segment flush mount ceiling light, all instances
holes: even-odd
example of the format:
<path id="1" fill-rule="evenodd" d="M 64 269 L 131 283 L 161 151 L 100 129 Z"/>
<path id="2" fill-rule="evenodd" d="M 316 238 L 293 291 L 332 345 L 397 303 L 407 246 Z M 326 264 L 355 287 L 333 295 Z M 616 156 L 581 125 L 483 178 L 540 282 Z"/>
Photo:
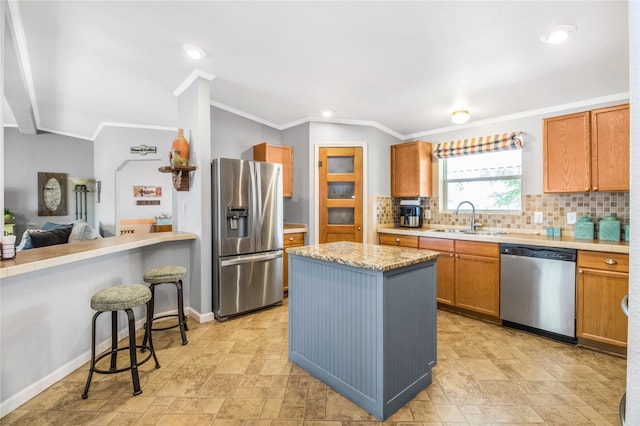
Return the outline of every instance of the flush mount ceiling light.
<path id="1" fill-rule="evenodd" d="M 201 48 L 197 46 L 189 44 L 185 44 L 184 46 L 183 44 L 183 50 L 187 56 L 191 57 L 190 58 L 198 60 L 206 57 L 206 52 Z"/>
<path id="2" fill-rule="evenodd" d="M 565 24 L 563 25 L 559 25 L 552 27 L 545 32 L 541 37 L 541 42 L 549 44 L 558 44 L 563 42 L 567 40 L 570 34 L 577 30 L 576 26 L 569 24 Z"/>
<path id="3" fill-rule="evenodd" d="M 451 121 L 456 124 L 461 124 L 466 123 L 469 119 L 469 111 L 467 110 L 457 110 L 452 113 Z"/>
<path id="4" fill-rule="evenodd" d="M 323 109 L 321 112 L 322 116 L 325 118 L 330 118 L 334 116 L 335 115 L 335 111 L 330 109 Z"/>

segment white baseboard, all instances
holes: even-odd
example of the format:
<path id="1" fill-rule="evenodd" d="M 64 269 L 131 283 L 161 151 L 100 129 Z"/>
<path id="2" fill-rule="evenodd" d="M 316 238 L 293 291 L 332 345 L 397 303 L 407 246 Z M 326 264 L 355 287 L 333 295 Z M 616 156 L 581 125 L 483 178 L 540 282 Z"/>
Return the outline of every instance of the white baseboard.
<path id="1" fill-rule="evenodd" d="M 37 395 L 90 361 L 91 353 L 90 347 L 88 350 L 80 355 L 31 385 L 8 398 L 0 403 L 0 417 L 4 417 Z M 213 312 L 202 314 L 189 307 L 185 309 L 185 315 L 195 318 L 200 324 L 214 320 Z M 111 339 L 109 338 L 97 344 L 96 353 L 99 354 L 107 350 L 111 347 Z M 136 331 L 144 327 L 145 317 L 135 322 Z M 128 331 L 125 329 L 118 333 L 118 340 L 121 340 L 128 336 Z M 177 313 L 176 309 L 156 314 L 158 316 Z"/>

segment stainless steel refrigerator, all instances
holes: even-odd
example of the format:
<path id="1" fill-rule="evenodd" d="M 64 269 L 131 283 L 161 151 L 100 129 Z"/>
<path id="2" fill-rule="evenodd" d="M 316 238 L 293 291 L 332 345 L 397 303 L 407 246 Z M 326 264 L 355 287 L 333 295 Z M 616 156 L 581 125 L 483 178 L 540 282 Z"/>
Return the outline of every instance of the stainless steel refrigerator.
<path id="1" fill-rule="evenodd" d="M 212 161 L 213 274 L 213 309 L 215 318 L 219 320 L 283 302 L 283 225 L 282 170 L 279 164 L 220 158 Z"/>

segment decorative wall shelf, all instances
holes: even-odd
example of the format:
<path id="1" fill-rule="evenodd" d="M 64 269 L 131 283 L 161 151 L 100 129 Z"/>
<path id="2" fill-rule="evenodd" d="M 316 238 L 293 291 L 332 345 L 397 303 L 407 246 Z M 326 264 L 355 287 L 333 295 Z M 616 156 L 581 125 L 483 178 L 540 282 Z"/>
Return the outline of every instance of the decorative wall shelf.
<path id="1" fill-rule="evenodd" d="M 177 191 L 189 191 L 190 177 L 189 172 L 197 170 L 195 166 L 164 166 L 157 169 L 163 173 L 172 173 L 172 179 L 174 187 Z"/>

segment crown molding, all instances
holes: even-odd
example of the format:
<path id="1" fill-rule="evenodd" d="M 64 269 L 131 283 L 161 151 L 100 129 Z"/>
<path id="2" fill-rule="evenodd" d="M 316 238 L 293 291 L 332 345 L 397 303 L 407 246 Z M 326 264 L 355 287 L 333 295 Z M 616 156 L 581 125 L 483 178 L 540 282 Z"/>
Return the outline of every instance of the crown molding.
<path id="1" fill-rule="evenodd" d="M 98 127 L 91 140 L 95 141 L 98 137 L 105 127 L 110 127 L 131 128 L 152 130 L 156 130 L 169 131 L 175 132 L 179 129 L 176 127 L 169 126 L 149 125 L 145 125 L 128 123 L 108 122 L 101 122 Z"/>
<path id="2" fill-rule="evenodd" d="M 475 127 L 509 121 L 519 119 L 567 111 L 567 110 L 591 107 L 595 105 L 613 102 L 628 101 L 630 96 L 629 91 L 616 94 L 594 98 L 532 110 L 501 116 L 483 120 L 469 122 L 463 125 L 454 125 L 441 128 L 404 135 L 405 140 L 418 138 L 462 129 Z"/>
<path id="3" fill-rule="evenodd" d="M 267 120 L 261 118 L 247 113 L 238 109 L 229 106 L 216 101 L 211 100 L 210 105 L 223 110 L 259 123 L 273 128 L 279 130 L 283 130 L 283 127 L 276 124 Z"/>
<path id="4" fill-rule="evenodd" d="M 198 69 L 194 69 L 188 77 L 173 91 L 173 95 L 177 97 L 183 93 L 197 78 L 203 78 L 209 81 L 215 80 L 215 75 L 206 72 Z"/>
<path id="5" fill-rule="evenodd" d="M 358 120 L 338 119 L 319 117 L 306 117 L 281 125 L 279 125 L 269 121 L 216 101 L 210 101 L 210 105 L 215 107 L 251 120 L 270 127 L 280 131 L 288 129 L 309 122 L 324 122 L 328 123 L 367 126 L 374 127 L 397 138 L 402 139 L 402 135 L 397 132 L 374 121 L 364 120 Z"/>
<path id="6" fill-rule="evenodd" d="M 468 128 L 542 115 L 562 112 L 573 109 L 586 108 L 610 102 L 628 101 L 630 96 L 629 91 L 616 94 L 583 100 L 539 109 L 531 110 L 467 123 L 463 125 L 456 125 L 414 133 L 404 135 L 374 121 L 364 120 L 328 119 L 321 117 L 306 117 L 281 125 L 268 121 L 215 101 L 210 101 L 210 105 L 278 130 L 285 130 L 304 123 L 319 122 L 373 127 L 403 141 Z M 92 137 L 62 132 L 52 129 L 38 128 L 42 131 L 91 141 L 95 141 L 105 127 L 111 127 L 134 128 L 154 130 L 177 131 L 177 127 L 170 126 L 148 125 L 112 122 L 101 122 Z M 19 127 L 15 123 L 3 123 L 3 127 Z M 202 75 L 192 73 L 185 82 L 194 76 L 191 82 Z"/>

